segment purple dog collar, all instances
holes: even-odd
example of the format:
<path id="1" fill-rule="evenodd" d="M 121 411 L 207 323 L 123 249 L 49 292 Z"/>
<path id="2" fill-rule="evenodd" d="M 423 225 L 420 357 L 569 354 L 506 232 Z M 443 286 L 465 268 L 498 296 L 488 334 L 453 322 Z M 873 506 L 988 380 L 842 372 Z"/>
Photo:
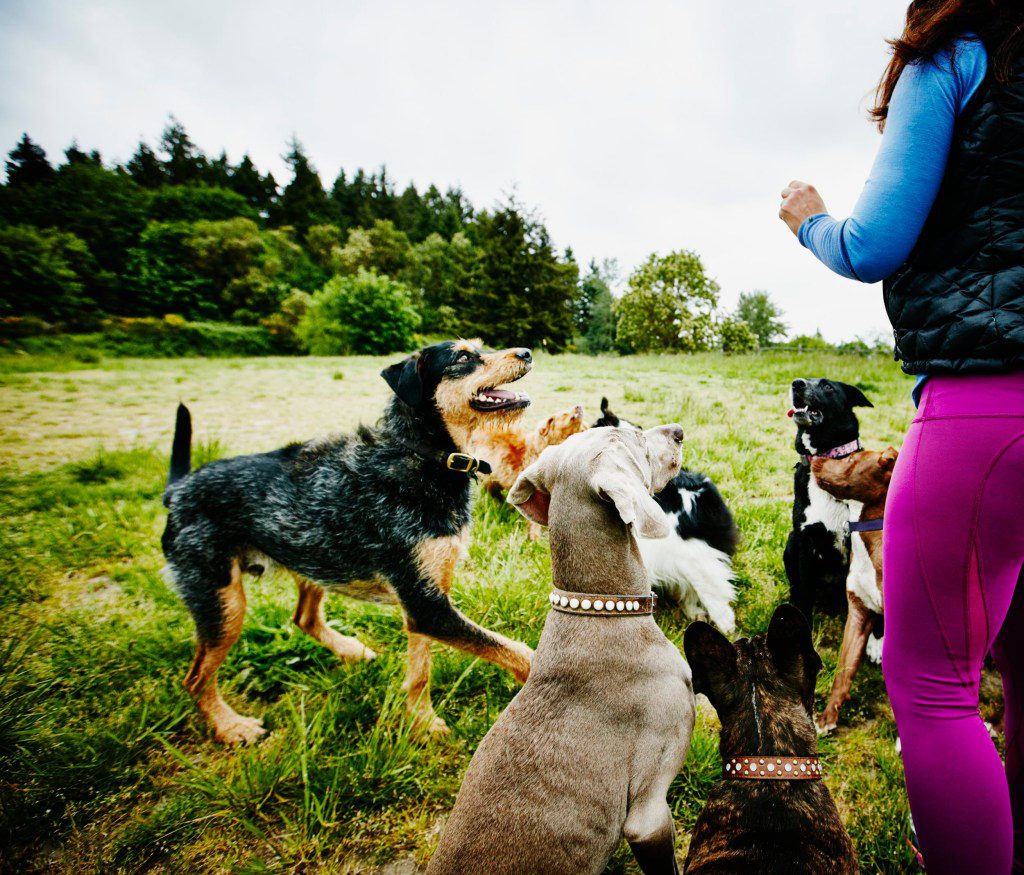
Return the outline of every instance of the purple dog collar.
<path id="1" fill-rule="evenodd" d="M 851 532 L 874 532 L 883 530 L 884 516 L 879 518 L 860 521 L 850 521 L 848 524 L 848 530 Z"/>
<path id="2" fill-rule="evenodd" d="M 862 449 L 861 443 L 859 439 L 855 440 L 823 452 L 813 454 L 812 458 L 824 458 L 839 459 L 844 458 L 849 455 Z"/>
<path id="3" fill-rule="evenodd" d="M 817 458 L 842 459 L 850 455 L 863 449 L 862 445 L 858 437 L 855 440 L 831 449 L 813 454 L 800 454 L 800 463 L 804 466 L 809 466 L 812 459 Z"/>

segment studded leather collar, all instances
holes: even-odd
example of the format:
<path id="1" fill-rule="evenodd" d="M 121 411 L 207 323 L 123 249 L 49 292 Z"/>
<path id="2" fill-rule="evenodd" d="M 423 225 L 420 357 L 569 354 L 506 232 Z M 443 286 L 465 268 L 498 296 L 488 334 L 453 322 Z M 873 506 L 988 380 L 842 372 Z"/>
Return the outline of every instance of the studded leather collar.
<path id="1" fill-rule="evenodd" d="M 822 767 L 817 757 L 768 756 L 736 756 L 723 763 L 723 777 L 729 779 L 754 780 L 781 780 L 786 781 L 809 780 L 820 780 L 822 776 Z"/>
<path id="2" fill-rule="evenodd" d="M 580 593 L 564 591 L 556 588 L 548 597 L 553 609 L 563 613 L 590 616 L 605 616 L 603 617 L 646 615 L 652 614 L 657 602 L 657 597 L 653 592 L 646 596 Z"/>

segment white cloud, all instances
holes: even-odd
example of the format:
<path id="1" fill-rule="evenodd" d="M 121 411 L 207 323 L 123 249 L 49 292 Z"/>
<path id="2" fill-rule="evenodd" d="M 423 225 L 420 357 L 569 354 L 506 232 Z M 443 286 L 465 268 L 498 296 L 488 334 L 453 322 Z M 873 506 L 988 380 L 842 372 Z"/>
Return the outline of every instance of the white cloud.
<path id="1" fill-rule="evenodd" d="M 55 157 L 75 137 L 83 148 L 99 148 L 107 159 L 127 160 L 140 136 L 155 142 L 170 112 L 176 114 L 207 153 L 224 147 L 234 160 L 247 150 L 258 164 L 285 179 L 281 154 L 295 132 L 330 185 L 339 168 L 386 166 L 398 182 L 460 184 L 476 205 L 488 206 L 514 186 L 523 201 L 540 209 L 558 246 L 571 245 L 580 259 L 616 257 L 625 270 L 653 251 L 684 247 L 699 250 L 731 302 L 742 289 L 767 288 L 784 307 L 792 327 L 837 339 L 887 328 L 879 290 L 834 277 L 801 248 L 776 216 L 779 189 L 794 176 L 814 182 L 837 215 L 851 208 L 869 169 L 878 138 L 864 117 L 865 100 L 887 59 L 883 39 L 899 31 L 903 6 L 882 0 L 699 2 L 482 2 L 268 3 L 46 2 L 7 2 L 0 14 L 0 144 L 9 149 L 25 130 Z"/>

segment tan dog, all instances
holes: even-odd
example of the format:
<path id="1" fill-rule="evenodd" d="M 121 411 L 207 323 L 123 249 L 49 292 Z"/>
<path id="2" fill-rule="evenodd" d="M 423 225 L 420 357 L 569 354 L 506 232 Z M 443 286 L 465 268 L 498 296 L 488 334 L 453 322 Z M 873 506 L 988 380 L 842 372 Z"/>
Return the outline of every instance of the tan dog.
<path id="1" fill-rule="evenodd" d="M 474 440 L 474 452 L 491 464 L 492 472 L 483 479 L 483 486 L 494 497 L 500 499 L 502 491 L 509 491 L 520 474 L 539 457 L 546 447 L 560 444 L 572 435 L 587 429 L 582 406 L 578 406 L 552 415 L 532 431 L 520 426 L 478 432 Z M 529 535 L 532 540 L 540 536 L 540 525 L 531 521 L 529 525 Z"/>
<path id="2" fill-rule="evenodd" d="M 682 428 L 674 424 L 643 431 L 604 428 L 587 431 L 545 451 L 518 479 L 508 498 L 526 517 L 550 527 L 555 592 L 527 683 L 480 742 L 427 873 L 487 873 L 493 875 L 601 873 L 624 835 L 645 873 L 676 873 L 674 822 L 665 796 L 689 749 L 695 710 L 690 672 L 677 648 L 663 635 L 650 612 L 650 585 L 635 538 L 668 536 L 668 521 L 650 493 L 663 488 L 679 469 Z"/>
<path id="3" fill-rule="evenodd" d="M 849 700 L 853 679 L 863 659 L 871 632 L 883 611 L 883 531 L 852 531 L 851 543 L 852 555 L 847 582 L 848 613 L 840 653 L 839 664 L 826 708 L 818 720 L 819 732 L 831 732 L 837 727 L 840 708 Z M 882 519 L 890 480 L 899 451 L 890 447 L 883 452 L 860 451 L 841 459 L 815 458 L 811 464 L 813 476 L 822 490 L 849 505 L 851 522 L 864 522 Z"/>

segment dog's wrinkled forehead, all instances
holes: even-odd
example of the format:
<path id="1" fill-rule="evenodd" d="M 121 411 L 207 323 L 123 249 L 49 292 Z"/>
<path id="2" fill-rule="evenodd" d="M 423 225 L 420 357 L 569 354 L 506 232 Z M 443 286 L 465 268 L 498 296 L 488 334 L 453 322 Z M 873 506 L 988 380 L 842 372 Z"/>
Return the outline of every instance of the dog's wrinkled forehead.
<path id="1" fill-rule="evenodd" d="M 647 442 L 643 433 L 609 428 L 598 428 L 580 432 L 571 436 L 558 447 L 545 450 L 544 455 L 561 448 L 559 455 L 550 461 L 558 466 L 559 475 L 563 477 L 577 476 L 589 482 L 595 467 L 603 462 L 614 461 L 635 470 L 647 490 L 651 488 L 652 470 Z"/>

